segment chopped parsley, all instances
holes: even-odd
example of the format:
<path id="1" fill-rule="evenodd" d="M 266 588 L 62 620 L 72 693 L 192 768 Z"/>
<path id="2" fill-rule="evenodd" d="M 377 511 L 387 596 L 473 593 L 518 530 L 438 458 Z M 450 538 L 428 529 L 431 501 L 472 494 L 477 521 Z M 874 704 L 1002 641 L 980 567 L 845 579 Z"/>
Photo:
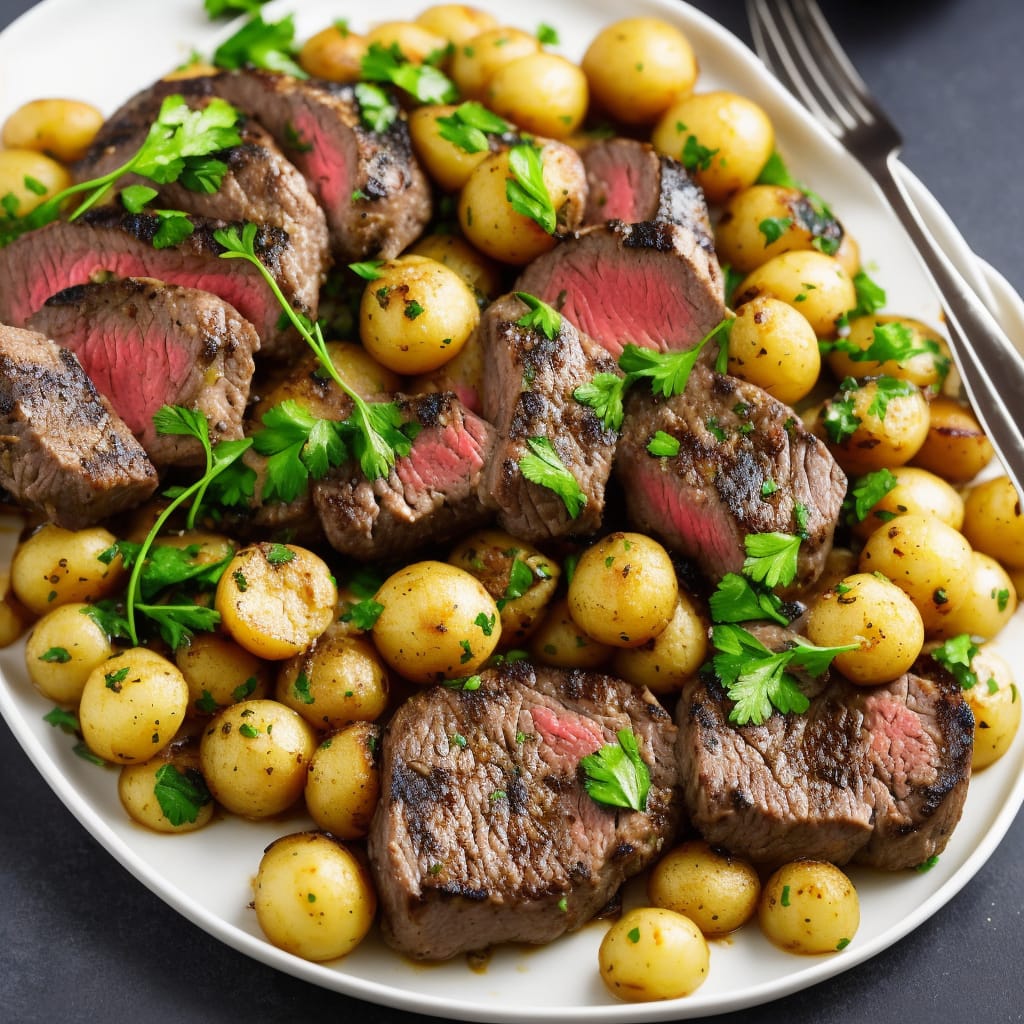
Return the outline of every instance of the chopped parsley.
<path id="1" fill-rule="evenodd" d="M 363 124 L 372 131 L 379 133 L 386 132 L 399 117 L 399 108 L 386 91 L 379 86 L 368 82 L 359 82 L 354 87 L 354 95 L 359 105 L 360 117 Z M 359 198 L 367 198 L 362 193 Z"/>
<path id="2" fill-rule="evenodd" d="M 362 600 L 350 606 L 340 617 L 342 622 L 348 623 L 365 632 L 371 630 L 384 609 L 384 605 L 378 602 L 371 597 Z"/>
<path id="3" fill-rule="evenodd" d="M 396 42 L 387 47 L 378 42 L 372 42 L 361 62 L 362 78 L 370 82 L 388 82 L 398 87 L 421 103 L 434 104 L 452 103 L 457 97 L 457 90 L 453 82 L 437 67 L 431 63 L 414 64 L 405 57 Z"/>
<path id="4" fill-rule="evenodd" d="M 765 239 L 765 247 L 766 247 L 779 240 L 793 224 L 793 219 L 790 217 L 774 217 L 763 219 L 758 226 L 759 230 Z"/>
<path id="5" fill-rule="evenodd" d="M 899 483 L 897 478 L 887 467 L 864 475 L 852 482 L 846 502 L 847 509 L 857 521 L 863 521 L 871 511 Z"/>
<path id="6" fill-rule="evenodd" d="M 529 452 L 520 459 L 518 464 L 521 472 L 528 481 L 552 490 L 562 501 L 570 517 L 574 519 L 578 517 L 587 502 L 587 497 L 580 487 L 576 479 L 563 463 L 551 441 L 543 437 L 529 437 L 526 442 Z"/>
<path id="7" fill-rule="evenodd" d="M 640 753 L 636 736 L 629 728 L 617 731 L 617 743 L 604 745 L 599 751 L 581 758 L 580 767 L 584 773 L 584 787 L 593 800 L 606 805 L 641 811 L 645 810 L 650 786 L 649 770 Z"/>
<path id="8" fill-rule="evenodd" d="M 979 648 L 972 640 L 969 634 L 964 633 L 950 638 L 931 652 L 932 659 L 949 671 L 962 689 L 972 689 L 978 682 L 978 678 L 972 667 L 973 658 L 979 653 Z"/>
<path id="9" fill-rule="evenodd" d="M 464 152 L 472 154 L 490 150 L 489 134 L 503 134 L 512 131 L 514 126 L 488 109 L 481 102 L 467 101 L 458 106 L 450 115 L 437 117 L 440 137 L 452 143 Z"/>
<path id="10" fill-rule="evenodd" d="M 731 622 L 736 623 L 754 620 L 769 619 L 786 627 L 791 619 L 784 613 L 782 601 L 772 592 L 755 586 L 743 575 L 728 572 L 720 581 L 709 600 L 709 606 L 714 622 Z"/>
<path id="11" fill-rule="evenodd" d="M 315 698 L 311 690 L 311 682 L 308 676 L 303 672 L 299 670 L 292 685 L 292 691 L 295 697 L 304 704 L 311 705 L 315 703 Z"/>
<path id="12" fill-rule="evenodd" d="M 38 660 L 45 662 L 64 664 L 71 660 L 71 655 L 65 647 L 55 646 L 48 649 L 38 656 Z"/>
<path id="13" fill-rule="evenodd" d="M 561 328 L 561 315 L 552 307 L 535 296 L 524 292 L 516 292 L 515 296 L 529 307 L 529 312 L 516 320 L 516 325 L 532 330 L 540 330 L 548 340 L 554 340 Z"/>
<path id="14" fill-rule="evenodd" d="M 652 455 L 658 457 L 674 457 L 680 453 L 680 440 L 665 432 L 658 429 L 647 444 L 647 451 Z"/>
<path id="15" fill-rule="evenodd" d="M 553 234 L 557 227 L 557 216 L 554 204 L 543 178 L 543 165 L 541 148 L 532 142 L 524 142 L 512 146 L 507 153 L 510 176 L 506 181 L 506 199 L 516 212 L 535 221 L 546 233 Z"/>
<path id="16" fill-rule="evenodd" d="M 369 281 L 374 281 L 380 278 L 380 269 L 383 265 L 385 261 L 382 259 L 371 260 L 358 262 L 348 264 L 349 269 L 363 279 Z"/>
<path id="17" fill-rule="evenodd" d="M 537 29 L 536 36 L 541 45 L 559 45 L 559 35 L 556 29 L 550 25 L 542 22 Z"/>
<path id="18" fill-rule="evenodd" d="M 155 773 L 154 794 L 163 813 L 173 827 L 196 822 L 200 811 L 212 799 L 201 773 L 191 768 L 183 772 L 171 763 L 160 766 Z"/>
<path id="19" fill-rule="evenodd" d="M 793 582 L 797 572 L 798 556 L 801 540 L 799 536 L 776 532 L 749 534 L 744 538 L 746 557 L 743 566 L 744 573 L 756 582 L 761 583 L 770 588 L 780 585 L 787 586 Z"/>
<path id="20" fill-rule="evenodd" d="M 289 15 L 276 22 L 266 22 L 260 14 L 256 14 L 234 34 L 218 46 L 213 56 L 213 64 L 221 69 L 231 70 L 247 67 L 254 67 L 288 74 L 301 79 L 310 77 L 295 61 L 295 34 L 294 15 Z"/>
<path id="21" fill-rule="evenodd" d="M 829 437 L 837 445 L 849 439 L 857 430 L 863 421 L 856 411 L 856 394 L 864 387 L 873 386 L 874 394 L 866 410 L 867 415 L 884 420 L 889 404 L 893 399 L 913 395 L 919 390 L 912 382 L 887 376 L 881 376 L 861 385 L 851 377 L 843 378 L 838 394 L 827 402 L 822 420 Z"/>

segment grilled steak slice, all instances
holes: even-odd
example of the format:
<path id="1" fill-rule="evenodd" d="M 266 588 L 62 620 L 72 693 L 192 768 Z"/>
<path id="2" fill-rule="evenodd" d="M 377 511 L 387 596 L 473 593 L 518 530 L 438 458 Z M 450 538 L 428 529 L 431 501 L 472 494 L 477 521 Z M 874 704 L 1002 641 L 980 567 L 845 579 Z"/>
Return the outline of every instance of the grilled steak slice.
<path id="1" fill-rule="evenodd" d="M 430 542 L 445 543 L 486 522 L 491 516 L 478 495 L 480 477 L 493 447 L 493 432 L 488 424 L 463 408 L 452 393 L 435 393 L 396 399 L 404 421 L 417 421 L 420 428 L 409 455 L 399 459 L 388 477 L 369 481 L 354 462 L 335 469 L 313 486 L 313 501 L 329 543 L 338 551 L 358 560 L 403 556 Z"/>
<path id="2" fill-rule="evenodd" d="M 75 355 L 37 333 L 0 325 L 0 485 L 25 507 L 68 529 L 82 528 L 144 501 L 155 489 L 159 478 L 140 444 L 87 377 Z"/>
<path id="3" fill-rule="evenodd" d="M 686 226 L 698 237 L 705 248 L 713 242 L 707 206 L 700 188 L 692 181 L 683 165 L 671 157 L 659 156 L 650 144 L 627 138 L 614 138 L 592 143 L 582 152 L 589 190 L 584 225 L 594 225 L 616 220 L 629 224 L 660 221 Z"/>
<path id="4" fill-rule="evenodd" d="M 512 294 L 493 303 L 484 314 L 479 331 L 488 372 L 483 376 L 482 407 L 484 417 L 494 425 L 497 436 L 494 454 L 485 468 L 482 484 L 488 502 L 497 507 L 500 525 L 519 538 L 533 542 L 574 534 L 593 534 L 601 525 L 605 493 L 615 451 L 616 432 L 605 429 L 594 411 L 574 399 L 573 391 L 600 372 L 619 373 L 614 361 L 599 346 L 582 337 L 564 316 L 557 334 L 551 340 L 539 329 L 517 325 L 529 308 Z M 530 455 L 529 440 L 539 438 L 549 441 L 587 500 L 574 519 L 562 499 L 551 489 L 528 480 L 520 467 L 523 458 Z"/>
<path id="5" fill-rule="evenodd" d="M 363 125 L 353 86 L 297 79 L 288 75 L 257 70 L 239 71 L 155 84 L 132 99 L 114 115 L 115 119 L 130 115 L 152 120 L 166 95 L 181 94 L 189 101 L 219 95 L 242 111 L 255 115 L 306 179 L 311 190 L 325 212 L 332 248 L 339 262 L 375 256 L 395 257 L 421 233 L 432 212 L 428 182 L 412 153 L 406 118 L 401 114 L 383 134 L 371 131 Z"/>
<path id="6" fill-rule="evenodd" d="M 219 259 L 222 248 L 213 238 L 213 230 L 222 225 L 193 218 L 196 230 L 177 246 L 158 249 L 151 244 L 159 225 L 157 216 L 125 214 L 113 208 L 91 210 L 74 223 L 56 222 L 24 235 L 0 250 L 0 320 L 20 327 L 53 295 L 71 286 L 85 284 L 109 274 L 120 277 L 148 277 L 213 293 L 236 309 L 257 330 L 263 353 L 284 353 L 299 343 L 293 330 L 282 323 L 280 305 L 256 268 L 244 261 Z M 299 311 L 315 320 L 318 298 L 315 284 L 303 283 L 297 286 L 281 276 L 281 257 L 289 242 L 280 228 L 260 227 L 255 243 L 256 253 L 277 280 L 287 300 Z"/>
<path id="7" fill-rule="evenodd" d="M 774 714 L 762 725 L 734 726 L 727 721 L 732 704 L 715 679 L 696 680 L 685 689 L 677 708 L 679 762 L 687 810 L 694 825 L 708 841 L 769 867 L 803 856 L 843 864 L 851 860 L 890 870 L 916 866 L 943 849 L 962 811 L 969 778 L 973 735 L 973 717 L 955 682 L 908 673 L 891 684 L 862 689 L 837 676 L 815 695 L 805 714 Z"/>
<path id="8" fill-rule="evenodd" d="M 569 235 L 527 267 L 517 282 L 516 290 L 528 292 L 553 305 L 579 329 L 618 358 L 626 342 L 663 351 L 691 348 L 724 317 L 722 276 L 709 239 L 686 226 L 665 221 L 631 224 L 614 221 Z"/>
<path id="9" fill-rule="evenodd" d="M 242 437 L 242 420 L 254 368 L 253 353 L 260 345 L 255 329 L 231 306 L 209 293 L 148 279 L 131 278 L 70 287 L 50 298 L 29 320 L 29 326 L 76 353 L 86 373 L 139 440 L 156 466 L 200 464 L 204 457 L 201 445 L 195 438 L 157 434 L 152 417 L 162 405 L 181 405 L 205 414 L 213 441 Z"/>
<path id="10" fill-rule="evenodd" d="M 822 442 L 805 429 L 799 416 L 761 389 L 698 364 L 683 394 L 664 400 L 653 398 L 648 388 L 634 387 L 626 402 L 626 415 L 616 461 L 616 472 L 624 487 L 628 510 L 635 527 L 658 534 L 667 545 L 691 557 L 713 579 L 741 569 L 745 555 L 744 538 L 749 533 L 778 532 L 802 535 L 795 586 L 807 586 L 822 572 L 846 490 L 846 478 Z M 647 444 L 659 429 L 677 439 L 681 445 L 677 456 L 659 458 L 648 453 Z"/>
<path id="11" fill-rule="evenodd" d="M 190 191 L 178 182 L 160 186 L 153 207 L 181 210 L 212 220 L 264 224 L 282 228 L 290 243 L 279 253 L 280 275 L 298 292 L 305 306 L 315 305 L 315 295 L 323 283 L 330 260 L 325 217 L 301 173 L 287 160 L 269 134 L 252 118 L 243 118 L 238 126 L 243 143 L 217 155 L 228 167 L 219 189 L 211 193 Z M 142 117 L 139 108 L 132 108 L 106 122 L 86 158 L 76 166 L 76 176 L 83 181 L 118 168 L 138 149 L 149 130 L 152 117 Z M 125 182 L 153 185 L 148 179 L 130 178 Z"/>
<path id="12" fill-rule="evenodd" d="M 439 960 L 501 942 L 543 943 L 582 926 L 610 900 L 624 880 L 644 868 L 676 833 L 680 811 L 672 746 L 675 730 L 668 715 L 649 693 L 604 675 L 539 668 L 522 661 L 483 672 L 478 690 L 432 688 L 416 694 L 394 714 L 382 743 L 381 798 L 371 828 L 368 850 L 382 905 L 384 938 L 395 948 L 414 958 Z M 581 783 L 579 759 L 612 742 L 621 729 L 633 730 L 652 782 L 645 812 L 609 808 L 590 799 Z"/>

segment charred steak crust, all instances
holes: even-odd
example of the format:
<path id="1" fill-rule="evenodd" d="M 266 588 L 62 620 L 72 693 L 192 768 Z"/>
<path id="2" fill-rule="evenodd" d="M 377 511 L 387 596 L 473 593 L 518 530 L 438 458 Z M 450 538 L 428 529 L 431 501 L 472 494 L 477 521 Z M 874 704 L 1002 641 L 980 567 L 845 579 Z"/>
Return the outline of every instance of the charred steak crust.
<path id="1" fill-rule="evenodd" d="M 159 482 L 155 470 L 131 432 L 89 380 L 74 354 L 36 333 L 0 325 L 0 484 L 23 506 L 68 529 L 80 529 L 141 503 L 152 494 Z"/>
<path id="2" fill-rule="evenodd" d="M 202 464 L 203 448 L 195 438 L 157 434 L 152 416 L 164 405 L 181 405 L 205 414 L 213 442 L 242 437 L 242 420 L 254 369 L 253 353 L 260 345 L 255 330 L 233 307 L 209 293 L 148 279 L 129 278 L 74 286 L 54 295 L 29 319 L 29 326 L 76 353 L 86 373 L 137 437 L 156 466 Z"/>
<path id="3" fill-rule="evenodd" d="M 485 313 L 479 330 L 486 367 L 481 398 L 484 417 L 494 425 L 497 437 L 494 454 L 483 473 L 482 486 L 488 503 L 497 508 L 501 527 L 526 541 L 536 542 L 575 534 L 584 535 L 596 532 L 602 523 L 606 488 L 614 457 L 616 433 L 605 429 L 593 410 L 574 399 L 573 391 L 600 372 L 620 373 L 615 363 L 599 346 L 582 337 L 563 316 L 558 334 L 550 340 L 542 331 L 519 326 L 516 322 L 529 310 L 517 297 L 509 295 L 492 304 Z M 519 464 L 529 451 L 527 440 L 536 436 L 549 440 L 587 498 L 577 518 L 571 518 L 562 499 L 551 489 L 526 480 Z"/>
<path id="4" fill-rule="evenodd" d="M 644 868 L 674 836 L 679 823 L 676 769 L 672 751 L 675 730 L 668 715 L 648 692 L 604 675 L 539 668 L 520 662 L 485 671 L 476 691 L 435 687 L 417 694 L 400 707 L 384 733 L 381 763 L 382 796 L 371 827 L 368 852 L 381 900 L 384 938 L 397 950 L 418 959 L 444 959 L 501 942 L 544 943 L 581 926 L 606 904 L 624 880 Z M 632 728 L 653 781 L 646 812 L 623 811 L 597 804 L 584 791 L 578 766 L 580 757 L 616 740 L 617 730 Z"/>
<path id="5" fill-rule="evenodd" d="M 648 388 L 634 388 L 626 400 L 626 414 L 616 460 L 616 473 L 624 488 L 628 511 L 636 528 L 659 535 L 668 546 L 696 560 L 701 569 L 713 579 L 741 569 L 745 555 L 744 538 L 749 533 L 778 532 L 801 535 L 796 586 L 807 586 L 820 575 L 828 555 L 846 490 L 846 478 L 823 443 L 805 428 L 799 415 L 761 389 L 698 364 L 683 394 L 666 399 L 652 397 Z M 672 457 L 656 457 L 647 452 L 647 444 L 659 429 L 680 441 L 679 453 Z"/>

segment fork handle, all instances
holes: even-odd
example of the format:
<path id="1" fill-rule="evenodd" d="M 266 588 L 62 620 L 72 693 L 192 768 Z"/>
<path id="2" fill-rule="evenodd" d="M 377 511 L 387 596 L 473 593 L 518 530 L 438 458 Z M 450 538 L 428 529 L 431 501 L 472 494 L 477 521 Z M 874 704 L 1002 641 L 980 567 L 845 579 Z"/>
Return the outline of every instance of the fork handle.
<path id="1" fill-rule="evenodd" d="M 1024 495 L 1024 453 L 1013 411 L 1007 403 L 1007 397 L 1020 407 L 1024 402 L 1024 360 L 986 305 L 944 252 L 895 173 L 893 166 L 896 156 L 894 152 L 871 168 L 886 198 L 908 233 L 942 301 L 950 337 L 950 346 L 966 392 L 985 431 L 1002 462 L 1019 495 Z"/>

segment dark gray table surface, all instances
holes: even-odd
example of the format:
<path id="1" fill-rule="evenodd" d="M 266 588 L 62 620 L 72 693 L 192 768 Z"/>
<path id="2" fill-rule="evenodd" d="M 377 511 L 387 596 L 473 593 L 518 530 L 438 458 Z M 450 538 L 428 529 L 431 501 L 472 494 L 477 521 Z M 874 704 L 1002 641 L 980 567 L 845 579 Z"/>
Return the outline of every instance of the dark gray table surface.
<path id="1" fill-rule="evenodd" d="M 139 1019 L 152 1024 L 229 1021 L 265 1022 L 356 1018 L 367 1023 L 412 1024 L 428 1020 L 327 992 L 265 967 L 224 946 L 183 919 L 138 883 L 89 837 L 38 776 L 5 725 L 0 722 L 0 1023 Z M 1024 65 L 1017 52 L 1024 33 L 1024 4 L 1019 0 L 833 0 L 824 5 L 856 65 L 906 134 L 905 159 L 953 217 L 975 250 L 1024 292 Z M 984 1021 L 988 1024 L 1024 1020 L 1024 990 L 1018 965 L 1024 942 L 1024 817 L 1020 815 L 991 859 L 957 897 L 915 932 L 872 960 L 828 982 L 766 1006 L 717 1018 L 724 1024 L 830 1024 L 836 1022 Z M 749 42 L 741 0 L 701 0 L 697 5 Z M 29 0 L 0 0 L 0 27 L 30 6 Z M 336 13 L 362 18 L 352 5 L 339 0 Z"/>

